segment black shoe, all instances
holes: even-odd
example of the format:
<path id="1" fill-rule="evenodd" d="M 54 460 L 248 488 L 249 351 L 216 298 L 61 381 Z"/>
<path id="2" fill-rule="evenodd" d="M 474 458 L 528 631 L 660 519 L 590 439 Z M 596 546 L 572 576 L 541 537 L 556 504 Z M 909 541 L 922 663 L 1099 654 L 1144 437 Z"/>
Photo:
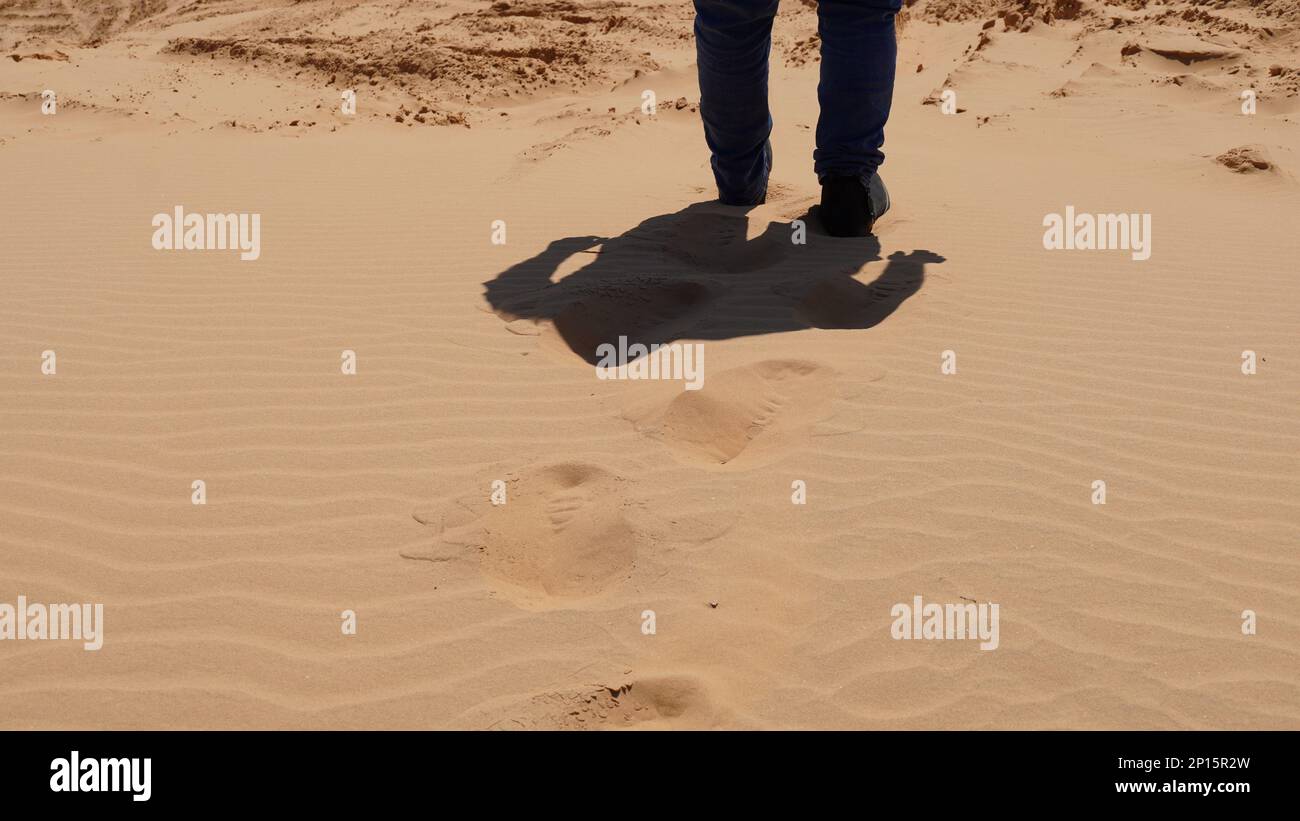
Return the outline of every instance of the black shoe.
<path id="1" fill-rule="evenodd" d="M 870 180 L 870 190 L 863 186 L 858 176 L 828 176 L 822 182 L 822 193 L 819 216 L 824 227 L 830 235 L 838 237 L 860 237 L 869 235 L 875 223 L 890 207 L 889 195 L 879 175 L 874 173 Z"/>

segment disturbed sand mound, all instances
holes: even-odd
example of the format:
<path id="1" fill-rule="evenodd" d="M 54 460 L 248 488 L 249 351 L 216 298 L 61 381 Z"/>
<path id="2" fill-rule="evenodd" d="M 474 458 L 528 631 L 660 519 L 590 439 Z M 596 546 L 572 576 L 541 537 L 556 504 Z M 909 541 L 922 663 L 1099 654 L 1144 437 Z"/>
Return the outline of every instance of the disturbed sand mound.
<path id="1" fill-rule="evenodd" d="M 173 117 L 213 127 L 219 123 L 260 131 L 289 126 L 341 125 L 323 120 L 319 108 L 347 88 L 364 95 L 363 114 L 407 126 L 468 126 L 499 121 L 510 106 L 629 88 L 639 78 L 674 72 L 693 74 L 692 9 L 689 4 L 601 0 L 456 0 L 438 5 L 293 3 L 269 7 L 246 0 L 168 5 L 159 2 L 51 4 L 46 0 L 8 0 L 0 6 L 0 19 L 10 22 L 0 49 L 13 60 L 80 59 L 78 48 L 113 52 L 140 61 L 118 75 L 108 74 L 76 97 L 79 103 L 136 115 Z M 901 39 L 931 40 L 935 25 L 950 23 L 971 34 L 957 68 L 989 58 L 1007 40 L 1043 27 L 1068 34 L 1084 53 L 1095 42 L 1117 41 L 1105 64 L 1152 73 L 1158 82 L 1182 85 L 1179 75 L 1188 72 L 1258 89 L 1262 97 L 1300 97 L 1300 66 L 1294 60 L 1295 4 L 1183 3 L 1148 7 L 1146 3 L 1091 0 L 920 0 L 905 7 L 898 21 Z M 232 91 L 254 80 L 274 84 L 285 104 L 240 117 L 207 118 L 201 106 L 171 111 L 181 86 L 209 82 Z M 777 69 L 814 65 L 820 60 L 815 1 L 784 5 L 772 35 Z M 600 123 L 585 121 L 559 143 L 609 135 L 639 111 L 634 105 L 612 109 Z M 970 80 L 949 67 L 947 79 L 924 101 L 937 104 L 941 88 Z M 553 140 L 540 143 L 524 158 L 546 157 L 561 145 Z M 693 113 L 695 96 L 676 101 Z M 0 88 L 26 94 L 33 88 Z"/>
<path id="2" fill-rule="evenodd" d="M 1268 152 L 1261 146 L 1251 146 L 1236 147 L 1215 157 L 1215 162 L 1236 173 L 1251 173 L 1274 170 L 1274 166 L 1268 156 Z"/>
<path id="3" fill-rule="evenodd" d="M 1189 22 L 1214 22 L 1229 25 L 1247 25 L 1246 21 L 1232 15 L 1239 10 L 1257 18 L 1272 18 L 1279 21 L 1300 22 L 1300 7 L 1291 0 L 1186 0 L 1178 2 L 1156 4 L 1146 0 L 905 0 L 904 7 L 916 18 L 937 22 L 954 22 L 993 17 L 1002 18 L 1014 12 L 1019 19 L 1033 18 L 1045 22 L 1086 18 L 1119 19 L 1140 15 L 1163 22 L 1179 18 Z"/>
<path id="4" fill-rule="evenodd" d="M 938 107 L 945 89 L 959 89 L 1025 68 L 1020 56 L 1031 47 L 1018 39 L 1024 34 L 1072 43 L 1072 50 L 1049 69 L 1038 54 L 1034 61 L 1064 81 L 1045 92 L 1057 98 L 1081 94 L 1110 94 L 1123 87 L 1131 90 L 1141 84 L 1181 87 L 1190 92 L 1185 99 L 1189 103 L 1239 99 L 1246 88 L 1276 111 L 1285 112 L 1295 107 L 1290 100 L 1300 96 L 1300 67 L 1295 62 L 1296 12 L 1291 5 L 1270 6 L 1276 18 L 1242 10 L 1248 4 L 1187 2 L 1149 7 L 1145 0 L 1123 3 L 1071 0 L 1044 3 L 1037 0 L 994 0 L 951 3 L 921 0 L 908 8 L 908 18 L 932 21 L 966 21 L 970 42 L 940 82 L 920 102 Z M 989 114 L 977 117 L 982 125 L 991 122 Z M 915 72 L 922 73 L 927 66 L 918 63 Z M 956 114 L 969 110 L 958 104 Z M 972 21 L 983 19 L 974 31 Z"/>
<path id="5" fill-rule="evenodd" d="M 268 3 L 255 0 L 219 0 L 212 2 L 194 0 L 171 7 L 168 0 L 0 0 L 0 48 L 11 48 L 21 44 L 49 42 L 89 46 L 100 45 L 119 34 L 128 33 L 165 21 L 192 20 L 258 8 L 264 9 L 289 3 Z"/>
<path id="6" fill-rule="evenodd" d="M 491 6 L 436 19 L 409 10 L 381 21 L 380 26 L 358 35 L 340 37 L 324 30 L 333 24 L 322 18 L 304 17 L 293 35 L 268 36 L 259 30 L 227 36 L 183 37 L 172 40 L 164 50 L 170 53 L 262 64 L 285 71 L 308 70 L 332 84 L 401 87 L 420 97 L 480 103 L 559 90 L 571 92 L 617 80 L 634 71 L 652 71 L 659 67 L 643 48 L 648 40 L 678 39 L 679 32 L 651 17 L 631 18 L 624 3 L 600 2 L 587 5 L 569 2 L 495 2 Z"/>

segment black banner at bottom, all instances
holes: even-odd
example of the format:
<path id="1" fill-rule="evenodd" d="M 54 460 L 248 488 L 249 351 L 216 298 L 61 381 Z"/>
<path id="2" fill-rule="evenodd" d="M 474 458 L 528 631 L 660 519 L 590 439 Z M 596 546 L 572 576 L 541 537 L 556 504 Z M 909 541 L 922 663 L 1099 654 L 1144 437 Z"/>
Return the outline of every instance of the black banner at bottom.
<path id="1" fill-rule="evenodd" d="M 50 808 L 126 810 L 282 807 L 328 809 L 462 799 L 486 788 L 487 807 L 519 801 L 558 807 L 587 793 L 626 792 L 638 808 L 661 803 L 679 810 L 795 798 L 806 803 L 897 798 L 974 811 L 1017 804 L 1048 806 L 1104 805 L 1185 808 L 1191 801 L 1218 811 L 1258 799 L 1286 800 L 1295 780 L 1296 732 L 917 732 L 605 733 L 283 732 L 111 732 L 8 732 L 0 735 L 0 789 L 3 795 Z"/>

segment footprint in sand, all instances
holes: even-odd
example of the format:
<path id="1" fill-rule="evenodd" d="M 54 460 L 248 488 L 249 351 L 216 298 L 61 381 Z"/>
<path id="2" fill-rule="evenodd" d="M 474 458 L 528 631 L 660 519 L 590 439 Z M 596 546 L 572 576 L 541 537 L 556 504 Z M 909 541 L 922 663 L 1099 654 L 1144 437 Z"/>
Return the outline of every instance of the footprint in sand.
<path id="1" fill-rule="evenodd" d="M 836 394 L 833 370 L 814 362 L 798 360 L 770 360 L 709 375 L 702 390 L 678 392 L 668 403 L 650 401 L 624 414 L 640 432 L 661 440 L 684 462 L 706 466 L 750 467 L 778 458 L 807 437 L 812 425 L 829 417 Z"/>
<path id="2" fill-rule="evenodd" d="M 438 543 L 428 550 L 402 553 L 405 558 L 444 562 L 471 548 L 479 552 L 483 573 L 530 593 L 559 597 L 576 597 L 592 595 L 627 577 L 635 561 L 640 538 L 625 516 L 623 479 L 604 469 L 584 463 L 557 463 L 506 478 L 506 504 L 493 507 L 486 493 L 456 500 L 413 515 L 420 523 L 438 529 Z"/>
<path id="3" fill-rule="evenodd" d="M 605 727 L 637 725 L 648 727 L 698 728 L 710 726 L 716 716 L 716 709 L 703 682 L 695 677 L 684 674 L 645 678 L 609 691 L 608 709 L 602 717 Z"/>
<path id="4" fill-rule="evenodd" d="M 639 678 L 631 683 L 541 693 L 505 708 L 510 718 L 496 720 L 489 726 L 506 729 L 705 729 L 719 724 L 725 714 L 701 679 L 686 673 Z M 479 726 L 472 717 L 469 726 Z"/>

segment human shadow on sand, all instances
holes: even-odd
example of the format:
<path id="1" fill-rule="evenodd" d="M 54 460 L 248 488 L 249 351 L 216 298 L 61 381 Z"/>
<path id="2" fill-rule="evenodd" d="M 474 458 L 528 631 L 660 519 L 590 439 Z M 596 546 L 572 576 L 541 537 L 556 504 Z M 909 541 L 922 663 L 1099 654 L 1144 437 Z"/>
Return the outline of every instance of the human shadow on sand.
<path id="1" fill-rule="evenodd" d="M 881 260 L 877 237 L 833 238 L 822 232 L 814 209 L 800 217 L 806 228 L 806 243 L 792 243 L 792 223 L 770 222 L 762 234 L 747 240 L 748 209 L 705 202 L 646 220 L 615 238 L 571 237 L 552 241 L 544 251 L 507 269 L 485 285 L 489 306 L 505 320 L 549 320 L 572 352 L 595 365 L 599 346 L 627 336 L 627 344 L 667 344 L 679 339 L 716 340 L 813 328 L 867 329 L 880 323 L 923 286 L 926 265 L 945 261 L 941 255 L 928 250 L 891 253 L 881 273 L 868 284 L 854 278 L 867 264 Z M 551 278 L 572 255 L 590 255 L 590 262 L 556 282 Z"/>

